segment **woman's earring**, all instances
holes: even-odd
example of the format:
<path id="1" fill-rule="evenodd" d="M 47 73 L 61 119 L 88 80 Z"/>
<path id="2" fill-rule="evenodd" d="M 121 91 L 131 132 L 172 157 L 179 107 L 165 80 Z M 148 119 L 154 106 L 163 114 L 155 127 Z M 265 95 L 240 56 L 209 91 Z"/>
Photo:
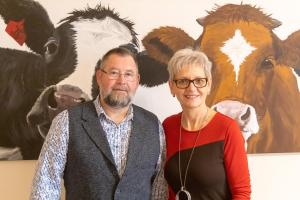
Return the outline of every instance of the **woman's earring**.
<path id="1" fill-rule="evenodd" d="M 175 97 L 175 94 L 172 94 L 173 97 Z"/>

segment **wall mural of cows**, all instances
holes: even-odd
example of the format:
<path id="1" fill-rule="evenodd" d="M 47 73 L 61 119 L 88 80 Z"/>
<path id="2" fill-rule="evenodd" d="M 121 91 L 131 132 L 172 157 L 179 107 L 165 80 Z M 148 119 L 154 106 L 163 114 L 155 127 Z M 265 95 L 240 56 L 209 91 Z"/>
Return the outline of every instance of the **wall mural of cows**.
<path id="1" fill-rule="evenodd" d="M 0 0 L 0 15 L 4 21 L 0 31 L 8 34 L 23 48 L 5 47 L 6 42 L 0 39 L 0 160 L 25 159 L 36 159 L 53 118 L 63 109 L 94 98 L 98 92 L 93 78 L 96 64 L 100 62 L 99 58 L 109 49 L 118 46 L 123 46 L 130 49 L 137 54 L 141 76 L 141 87 L 134 102 L 155 112 L 157 107 L 163 114 L 157 113 L 162 120 L 168 115 L 180 111 L 168 91 L 167 84 L 168 77 L 166 69 L 167 62 L 176 50 L 189 46 L 199 48 L 206 53 L 213 62 L 213 87 L 207 103 L 216 109 L 236 119 L 239 123 L 246 141 L 245 146 L 249 153 L 287 152 L 300 152 L 300 92 L 297 80 L 299 76 L 300 34 L 296 31 L 283 41 L 274 33 L 274 29 L 282 24 L 279 21 L 264 13 L 260 8 L 245 4 L 236 4 L 224 3 L 202 16 L 197 15 L 197 21 L 201 26 L 191 27 L 196 30 L 202 27 L 202 31 L 192 36 L 181 26 L 174 26 L 167 23 L 147 26 L 137 14 L 130 16 L 133 11 L 128 8 L 124 13 L 124 6 L 119 7 L 125 15 L 121 14 L 114 8 L 120 1 L 108 1 L 106 6 L 103 5 L 105 1 L 95 1 L 94 6 L 76 7 L 62 16 L 56 24 L 51 20 L 55 11 L 47 11 L 47 1 L 19 0 Z M 145 31 L 136 31 L 135 27 L 146 26 Z M 202 8 L 209 10 L 211 6 Z M 187 9 L 184 15 L 189 15 Z M 159 103 L 154 102 L 159 98 Z"/>

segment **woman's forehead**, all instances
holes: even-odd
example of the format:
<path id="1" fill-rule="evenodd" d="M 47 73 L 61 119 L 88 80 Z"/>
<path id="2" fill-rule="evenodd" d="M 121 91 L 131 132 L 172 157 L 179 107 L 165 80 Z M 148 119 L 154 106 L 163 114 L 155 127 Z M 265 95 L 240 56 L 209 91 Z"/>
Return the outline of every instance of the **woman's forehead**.
<path id="1" fill-rule="evenodd" d="M 174 74 L 177 75 L 205 75 L 204 69 L 202 65 L 197 64 L 194 64 L 190 65 L 184 65 Z"/>

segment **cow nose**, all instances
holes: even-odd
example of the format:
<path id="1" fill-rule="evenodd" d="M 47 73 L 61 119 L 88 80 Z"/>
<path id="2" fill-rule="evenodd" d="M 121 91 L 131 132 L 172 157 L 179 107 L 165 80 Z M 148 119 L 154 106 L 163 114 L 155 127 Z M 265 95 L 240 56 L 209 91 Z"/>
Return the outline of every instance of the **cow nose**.
<path id="1" fill-rule="evenodd" d="M 239 125 L 245 141 L 253 134 L 256 134 L 259 130 L 259 126 L 255 109 L 253 106 L 238 101 L 226 100 L 218 103 L 212 106 L 213 109 L 236 120 L 237 121 Z M 245 147 L 247 146 L 245 143 Z"/>
<path id="2" fill-rule="evenodd" d="M 250 108 L 251 107 L 247 107 L 246 112 L 242 115 L 241 115 L 240 119 L 244 121 L 248 120 L 250 117 L 250 113 L 251 115 L 250 111 L 251 113 Z"/>

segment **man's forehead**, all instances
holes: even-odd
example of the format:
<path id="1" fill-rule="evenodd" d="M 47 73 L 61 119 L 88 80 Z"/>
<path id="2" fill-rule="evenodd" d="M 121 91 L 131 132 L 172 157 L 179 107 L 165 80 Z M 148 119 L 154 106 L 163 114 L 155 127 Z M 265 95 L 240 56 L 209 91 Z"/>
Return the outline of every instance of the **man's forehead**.
<path id="1" fill-rule="evenodd" d="M 128 55 L 111 54 L 104 62 L 103 65 L 111 69 L 128 70 L 138 70 L 137 67 L 137 66 L 132 56 Z"/>
<path id="2" fill-rule="evenodd" d="M 134 58 L 129 54 L 123 54 L 113 53 L 109 55 L 106 60 L 111 60 L 120 58 L 124 58 L 132 60 L 134 63 Z"/>

